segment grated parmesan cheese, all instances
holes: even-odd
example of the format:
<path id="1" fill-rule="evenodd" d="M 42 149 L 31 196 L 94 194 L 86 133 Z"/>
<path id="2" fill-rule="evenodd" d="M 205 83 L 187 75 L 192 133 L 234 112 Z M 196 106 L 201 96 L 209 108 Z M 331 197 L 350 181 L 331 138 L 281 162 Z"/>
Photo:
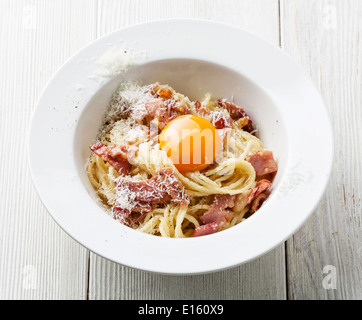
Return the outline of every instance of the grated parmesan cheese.
<path id="1" fill-rule="evenodd" d="M 115 198 L 114 206 L 129 211 L 127 212 L 131 212 L 137 202 L 135 200 L 137 195 L 136 193 L 131 191 L 129 188 L 125 186 L 121 188 L 117 188 L 117 190 Z"/>
<path id="2" fill-rule="evenodd" d="M 148 127 L 139 124 L 132 118 L 127 118 L 125 119 L 121 119 L 116 122 L 110 132 L 110 137 L 111 141 L 118 145 L 129 144 L 133 144 L 137 142 L 142 142 L 146 140 L 148 135 Z"/>
<path id="3" fill-rule="evenodd" d="M 134 114 L 147 112 L 146 111 L 145 103 L 155 98 L 151 94 L 148 90 L 147 91 L 148 86 L 141 86 L 134 82 L 128 81 L 124 81 L 120 86 L 114 94 L 111 101 L 106 113 L 106 117 L 105 121 L 111 122 L 116 117 L 120 117 L 128 116 L 131 111 Z"/>
<path id="4" fill-rule="evenodd" d="M 97 74 L 104 77 L 112 77 L 117 75 L 127 70 L 131 66 L 135 64 L 136 60 L 136 54 L 132 50 L 128 49 L 116 48 L 112 48 L 97 60 L 96 63 L 99 68 Z"/>
<path id="5" fill-rule="evenodd" d="M 132 117 L 132 115 L 142 114 L 147 111 L 145 104 L 154 98 L 149 89 L 153 85 L 145 86 L 141 86 L 134 82 L 128 81 L 124 81 L 113 95 L 104 115 L 103 122 L 96 139 L 96 141 L 100 141 L 106 144 L 109 137 L 112 136 L 111 140 L 117 143 L 122 141 L 130 143 L 135 142 L 141 142 L 146 139 L 149 132 L 148 128 L 136 122 Z"/>

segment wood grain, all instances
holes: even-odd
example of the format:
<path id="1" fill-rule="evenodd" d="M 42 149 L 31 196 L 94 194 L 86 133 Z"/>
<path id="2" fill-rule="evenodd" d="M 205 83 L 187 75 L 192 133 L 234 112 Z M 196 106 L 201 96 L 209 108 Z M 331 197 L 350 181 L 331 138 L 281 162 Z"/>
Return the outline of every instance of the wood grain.
<path id="1" fill-rule="evenodd" d="M 33 187 L 28 170 L 27 155 L 27 132 L 31 114 L 41 90 L 52 75 L 68 57 L 95 37 L 96 28 L 94 19 L 95 1 L 1 1 L 0 37 L 1 41 L 0 52 L 0 84 L 0 135 L 2 150 L 0 154 L 0 221 L 0 299 L 85 299 L 88 273 L 88 251 L 79 245 L 62 231 L 46 212 Z"/>
<path id="2" fill-rule="evenodd" d="M 362 82 L 361 67 L 362 57 L 361 53 L 362 27 L 361 21 L 362 13 L 362 2 L 358 0 L 339 1 L 283 0 L 282 9 L 282 45 L 286 52 L 305 68 L 322 93 L 334 124 L 335 144 L 335 155 L 333 173 L 325 196 L 308 222 L 287 243 L 288 299 L 362 299 L 362 266 L 361 233 L 362 189 L 361 185 L 362 171 L 361 163 L 362 149 L 362 129 L 361 94 Z M 323 278 L 329 274 L 323 272 L 324 266 L 334 266 L 336 273 L 336 288 L 326 289 L 323 285 Z"/>

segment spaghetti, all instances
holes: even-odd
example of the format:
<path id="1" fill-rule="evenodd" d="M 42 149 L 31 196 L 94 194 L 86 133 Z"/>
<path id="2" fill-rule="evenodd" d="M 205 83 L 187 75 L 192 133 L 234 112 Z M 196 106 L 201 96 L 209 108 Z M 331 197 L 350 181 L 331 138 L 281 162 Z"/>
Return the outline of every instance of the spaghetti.
<path id="1" fill-rule="evenodd" d="M 264 148 L 262 142 L 254 134 L 252 121 L 242 108 L 224 99 L 213 100 L 208 93 L 202 101 L 192 101 L 169 86 L 156 83 L 145 87 L 131 82 L 124 82 L 114 94 L 106 112 L 103 123 L 95 142 L 91 147 L 93 152 L 88 161 L 86 168 L 89 180 L 109 213 L 117 220 L 133 228 L 146 233 L 160 236 L 180 238 L 206 235 L 232 227 L 241 222 L 257 210 L 270 193 L 270 186 L 277 169 L 272 153 Z M 165 150 L 160 147 L 159 135 L 169 123 L 185 115 L 201 117 L 214 125 L 222 141 L 222 146 L 216 160 L 201 171 L 180 172 Z"/>

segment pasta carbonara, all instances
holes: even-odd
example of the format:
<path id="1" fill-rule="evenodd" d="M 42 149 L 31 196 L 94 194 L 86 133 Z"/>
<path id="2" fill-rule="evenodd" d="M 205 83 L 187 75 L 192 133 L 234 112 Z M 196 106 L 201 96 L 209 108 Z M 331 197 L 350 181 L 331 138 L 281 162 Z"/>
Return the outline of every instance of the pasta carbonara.
<path id="1" fill-rule="evenodd" d="M 252 121 L 243 108 L 225 99 L 213 99 L 209 93 L 202 100 L 193 101 L 167 85 L 155 84 L 141 86 L 136 83 L 126 81 L 115 92 L 107 109 L 102 126 L 94 142 L 90 147 L 92 152 L 86 167 L 89 180 L 109 213 L 117 220 L 130 227 L 146 233 L 159 236 L 180 238 L 206 235 L 227 229 L 241 222 L 256 211 L 270 194 L 270 187 L 277 170 L 277 165 L 271 151 L 265 149 L 261 141 L 255 135 Z M 197 130 L 203 127 L 207 128 L 209 135 L 203 135 L 197 148 L 187 145 L 184 138 L 173 138 L 175 133 L 182 134 L 176 130 L 188 130 L 189 138 L 195 143 Z M 169 155 L 171 151 L 179 150 L 179 146 L 184 152 L 178 159 Z M 188 162 L 182 160 L 186 153 L 189 157 Z M 172 137 L 166 141 L 167 134 Z"/>

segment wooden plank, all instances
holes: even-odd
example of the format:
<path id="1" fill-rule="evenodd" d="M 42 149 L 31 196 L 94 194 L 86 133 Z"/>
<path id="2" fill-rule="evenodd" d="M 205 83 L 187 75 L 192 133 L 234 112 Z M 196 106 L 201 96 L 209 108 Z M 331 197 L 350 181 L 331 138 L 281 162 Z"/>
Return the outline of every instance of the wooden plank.
<path id="1" fill-rule="evenodd" d="M 168 276 L 149 273 L 120 266 L 91 253 L 90 258 L 90 272 L 89 299 L 285 299 L 286 295 L 284 251 L 284 246 L 280 245 L 277 249 L 256 260 L 236 268 L 211 274 L 191 276 Z M 186 0 L 182 1 L 162 0 L 106 0 L 99 2 L 98 10 L 98 24 L 97 35 L 101 36 L 126 25 L 157 19 L 172 18 L 199 18 L 220 21 L 244 28 L 278 45 L 279 39 L 278 1 L 262 0 L 230 0 L 226 1 L 214 0 Z"/>
<path id="2" fill-rule="evenodd" d="M 284 271 L 285 265 L 283 245 L 262 257 L 238 267 L 218 272 L 203 275 L 181 276 L 160 275 L 121 266 L 91 253 L 90 268 L 90 275 L 89 298 L 97 300 L 101 299 L 120 300 L 126 299 L 135 300 L 150 300 L 157 299 L 162 300 L 173 299 L 177 300 L 188 299 L 192 300 L 197 299 L 205 300 L 214 299 L 226 300 L 251 299 L 285 299 L 285 282 Z"/>
<path id="3" fill-rule="evenodd" d="M 288 299 L 362 299 L 362 271 L 361 228 L 362 194 L 361 180 L 362 174 L 361 160 L 362 152 L 362 115 L 361 111 L 362 65 L 361 45 L 362 41 L 362 2 L 358 0 L 335 1 L 303 0 L 283 0 L 281 14 L 282 20 L 282 44 L 284 49 L 305 68 L 321 91 L 334 123 L 335 143 L 335 159 L 333 171 L 326 195 L 311 218 L 287 243 Z"/>
<path id="4" fill-rule="evenodd" d="M 87 0 L 77 1 L 14 1 L 0 1 L 0 71 L 0 144 L 4 152 L 0 152 L 0 221 L 0 299 L 85 299 L 87 291 L 88 265 L 88 251 L 66 235 L 50 217 L 41 203 L 33 187 L 28 170 L 27 155 L 27 130 L 31 114 L 41 90 L 52 75 L 71 54 L 96 37 L 96 2 Z"/>

